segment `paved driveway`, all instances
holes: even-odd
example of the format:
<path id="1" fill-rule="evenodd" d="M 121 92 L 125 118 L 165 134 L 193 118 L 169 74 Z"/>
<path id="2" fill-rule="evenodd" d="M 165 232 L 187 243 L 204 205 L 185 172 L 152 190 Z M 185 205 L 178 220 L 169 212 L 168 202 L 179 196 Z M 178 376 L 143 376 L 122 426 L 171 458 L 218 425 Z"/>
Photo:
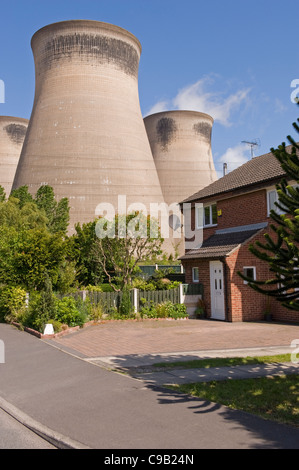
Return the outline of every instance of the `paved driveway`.
<path id="1" fill-rule="evenodd" d="M 292 341 L 299 338 L 299 325 L 259 322 L 261 323 L 231 323 L 207 320 L 178 320 L 174 321 L 162 320 L 146 320 L 142 321 L 117 321 L 103 323 L 95 326 L 91 326 L 69 335 L 51 340 L 52 343 L 86 358 L 97 357 L 160 354 L 179 352 L 204 351 L 269 347 L 278 346 L 290 346 Z"/>

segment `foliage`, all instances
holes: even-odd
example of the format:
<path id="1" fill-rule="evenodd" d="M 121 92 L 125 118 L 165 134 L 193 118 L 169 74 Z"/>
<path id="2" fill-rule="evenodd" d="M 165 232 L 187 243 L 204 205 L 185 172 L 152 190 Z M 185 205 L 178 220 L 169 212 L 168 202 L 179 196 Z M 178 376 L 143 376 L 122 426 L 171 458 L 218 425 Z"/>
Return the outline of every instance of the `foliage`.
<path id="1" fill-rule="evenodd" d="M 87 316 L 85 312 L 79 309 L 76 300 L 72 297 L 65 297 L 57 301 L 57 311 L 55 316 L 55 320 L 59 321 L 60 323 L 68 325 L 70 327 L 77 326 L 81 326 L 86 322 Z"/>
<path id="2" fill-rule="evenodd" d="M 57 310 L 57 300 L 53 292 L 52 288 L 52 284 L 49 276 L 47 271 L 44 276 L 43 283 L 43 290 L 38 294 L 33 295 L 33 298 L 30 297 L 29 310 L 29 314 L 25 321 L 26 325 L 32 327 L 38 331 L 43 332 L 45 325 L 56 318 Z"/>
<path id="3" fill-rule="evenodd" d="M 160 235 L 160 231 L 155 220 L 145 216 L 141 213 L 135 212 L 126 216 L 116 215 L 111 222 L 104 218 L 100 218 L 96 225 L 96 232 L 97 236 L 96 249 L 100 253 L 99 262 L 110 284 L 115 290 L 120 291 L 128 286 L 139 271 L 138 263 L 144 258 L 161 253 L 161 247 L 163 240 Z M 116 283 L 117 287 L 114 287 Z"/>
<path id="4" fill-rule="evenodd" d="M 271 210 L 271 218 L 274 222 L 270 226 L 275 238 L 265 233 L 265 243 L 258 242 L 250 246 L 250 251 L 258 258 L 268 263 L 270 270 L 273 274 L 272 278 L 265 281 L 248 279 L 239 273 L 241 277 L 248 281 L 248 285 L 257 291 L 267 295 L 276 299 L 289 309 L 299 310 L 299 270 L 298 266 L 299 254 L 299 162 L 298 154 L 299 146 L 289 135 L 288 140 L 292 146 L 291 153 L 287 152 L 285 142 L 276 149 L 270 149 L 274 155 L 279 161 L 287 176 L 277 185 L 277 189 L 279 201 L 276 205 L 284 213 L 280 213 L 276 210 Z M 287 179 L 296 181 L 298 186 L 294 187 L 288 184 Z M 299 127 L 297 123 L 292 124 L 299 134 Z"/>
<path id="5" fill-rule="evenodd" d="M 52 284 L 64 288 L 66 281 L 63 270 L 66 269 L 66 262 L 68 251 L 67 240 L 62 232 L 52 233 L 48 227 L 48 220 L 43 209 L 39 209 L 25 186 L 13 192 L 19 199 L 11 196 L 8 200 L 0 203 L 0 282 L 10 285 L 19 285 L 28 291 L 34 289 L 42 290 L 45 271 L 50 276 Z M 68 277 L 70 281 L 70 271 Z"/>
<path id="6" fill-rule="evenodd" d="M 26 310 L 26 292 L 23 288 L 17 287 L 5 286 L 0 289 L 0 321 L 12 322 L 14 321 L 18 322 L 23 320 Z"/>
<path id="7" fill-rule="evenodd" d="M 20 208 L 22 208 L 25 204 L 34 202 L 34 200 L 31 194 L 29 193 L 28 186 L 23 186 L 11 191 L 10 197 L 17 199 L 18 199 L 19 202 L 18 203 Z"/>
<path id="8" fill-rule="evenodd" d="M 6 198 L 6 194 L 4 189 L 1 185 L 0 188 L 0 202 L 4 202 Z"/>
<path id="9" fill-rule="evenodd" d="M 119 308 L 119 313 L 124 316 L 129 315 L 132 311 L 132 306 L 131 301 L 130 290 L 127 288 L 126 287 L 123 291 L 121 300 Z"/>
<path id="10" fill-rule="evenodd" d="M 43 214 L 46 219 L 46 225 L 50 233 L 61 233 L 66 234 L 69 222 L 69 206 L 67 198 L 63 198 L 58 202 L 56 201 L 53 188 L 47 185 L 42 185 L 38 190 L 34 198 L 28 191 L 28 186 L 23 186 L 12 191 L 10 197 L 18 201 L 18 207 L 21 209 L 28 204 L 34 204 L 40 213 Z"/>
<path id="11" fill-rule="evenodd" d="M 174 319 L 185 318 L 188 316 L 185 304 L 174 304 L 170 301 L 166 301 L 155 305 L 152 303 L 149 305 L 144 305 L 140 310 L 140 314 L 141 318 L 172 318 Z M 142 298 L 141 301 L 142 303 Z"/>
<path id="12" fill-rule="evenodd" d="M 206 307 L 204 301 L 201 299 L 199 299 L 195 313 L 197 317 L 201 318 L 205 317 L 206 313 Z"/>
<path id="13" fill-rule="evenodd" d="M 81 286 L 86 286 L 91 285 L 96 286 L 103 282 L 104 276 L 102 267 L 99 261 L 100 253 L 97 247 L 97 239 L 95 230 L 96 222 L 91 222 L 86 224 L 76 224 L 75 228 L 76 232 L 70 239 L 72 256 L 71 256 L 75 264 L 76 272 L 76 278 Z"/>

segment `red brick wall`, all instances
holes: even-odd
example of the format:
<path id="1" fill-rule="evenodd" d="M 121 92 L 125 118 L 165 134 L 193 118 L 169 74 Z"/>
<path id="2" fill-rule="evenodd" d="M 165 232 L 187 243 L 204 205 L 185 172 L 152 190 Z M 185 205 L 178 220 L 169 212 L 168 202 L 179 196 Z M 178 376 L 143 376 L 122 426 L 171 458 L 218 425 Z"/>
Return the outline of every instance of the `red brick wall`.
<path id="1" fill-rule="evenodd" d="M 256 278 L 259 280 L 264 280 L 272 278 L 273 276 L 269 269 L 268 264 L 253 255 L 249 250 L 249 246 L 258 240 L 262 242 L 264 241 L 263 231 L 255 237 L 240 248 L 240 249 L 227 259 L 227 263 L 230 267 L 231 285 L 231 303 L 230 307 L 232 313 L 233 321 L 255 321 L 264 319 L 264 313 L 267 306 L 268 300 L 266 296 L 255 291 L 247 285 L 244 282 L 237 273 L 243 271 L 243 267 L 256 266 Z M 277 301 L 274 298 L 270 300 L 271 311 L 274 320 L 294 322 L 299 322 L 299 312 L 294 312 L 284 307 Z"/>
<path id="2" fill-rule="evenodd" d="M 250 193 L 228 199 L 220 200 L 217 204 L 217 210 L 221 210 L 222 214 L 218 219 L 218 223 L 217 230 L 221 229 L 264 222 L 267 220 L 267 200 L 266 189 Z"/>
<path id="3" fill-rule="evenodd" d="M 267 194 L 266 189 L 265 189 L 217 201 L 217 210 L 221 212 L 221 216 L 218 217 L 218 222 L 217 226 L 203 228 L 203 241 L 204 241 L 215 233 L 216 230 L 239 226 L 259 223 L 267 221 Z M 194 230 L 195 224 L 195 212 L 192 208 L 192 230 Z"/>
<path id="4" fill-rule="evenodd" d="M 224 266 L 226 279 L 225 293 L 226 303 L 226 317 L 228 321 L 236 322 L 239 321 L 260 321 L 264 320 L 264 313 L 267 306 L 267 297 L 255 291 L 244 283 L 243 279 L 238 275 L 238 271 L 243 272 L 244 266 L 255 266 L 257 279 L 264 280 L 272 277 L 267 264 L 250 253 L 249 249 L 249 245 L 257 240 L 263 241 L 263 234 L 261 233 L 234 252 L 227 258 Z M 211 314 L 210 287 L 210 275 L 209 260 L 204 259 L 200 260 L 189 260 L 183 261 L 186 274 L 186 283 L 192 283 L 192 267 L 199 267 L 199 281 L 203 284 L 204 292 L 203 298 L 206 306 L 208 318 Z M 276 299 L 271 299 L 271 312 L 275 321 L 299 322 L 299 312 L 294 312 L 283 307 Z"/>
<path id="5" fill-rule="evenodd" d="M 203 286 L 203 298 L 206 308 L 208 314 L 210 317 L 211 307 L 210 282 L 209 260 L 187 260 L 182 262 L 185 269 L 185 273 L 186 277 L 185 279 L 187 284 L 192 284 L 192 267 L 199 267 L 199 281 Z"/>
<path id="6" fill-rule="evenodd" d="M 267 296 L 258 293 L 244 283 L 243 279 L 238 275 L 238 271 L 242 271 L 245 266 L 255 266 L 257 279 L 262 280 L 271 278 L 273 274 L 270 273 L 268 265 L 250 253 L 249 249 L 249 245 L 257 240 L 264 241 L 263 233 L 261 233 L 233 253 L 230 257 L 226 258 L 226 262 L 224 267 L 226 275 L 226 289 L 225 296 L 227 304 L 226 309 L 227 321 L 259 321 L 264 319 L 264 314 L 267 304 Z M 205 240 L 215 233 L 215 231 L 221 229 L 270 221 L 267 217 L 267 193 L 265 189 L 217 201 L 217 209 L 221 210 L 222 214 L 218 219 L 218 226 L 204 229 L 203 238 Z M 204 300 L 206 304 L 208 317 L 211 315 L 210 292 L 210 279 L 209 260 L 203 259 L 201 260 L 189 260 L 183 261 L 186 273 L 186 283 L 192 283 L 192 267 L 199 267 L 199 279 L 204 288 Z M 276 299 L 271 299 L 271 311 L 274 320 L 280 321 L 299 322 L 299 312 L 294 312 L 283 307 Z"/>

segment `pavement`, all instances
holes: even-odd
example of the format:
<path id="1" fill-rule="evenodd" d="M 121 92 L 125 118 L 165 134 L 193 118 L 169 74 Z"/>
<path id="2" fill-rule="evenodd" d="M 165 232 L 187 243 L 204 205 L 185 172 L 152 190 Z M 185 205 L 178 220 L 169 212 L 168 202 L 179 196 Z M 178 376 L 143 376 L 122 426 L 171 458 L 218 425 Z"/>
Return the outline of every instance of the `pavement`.
<path id="1" fill-rule="evenodd" d="M 199 320 L 182 321 L 108 322 L 86 328 L 66 336 L 52 339 L 39 339 L 8 325 L 0 325 L 0 338 L 5 346 L 5 363 L 0 365 L 0 408 L 50 443 L 58 448 L 79 449 L 155 449 L 244 448 L 299 448 L 299 428 L 286 426 L 216 404 L 193 398 L 165 388 L 165 384 L 178 384 L 190 382 L 257 377 L 299 373 L 299 363 L 288 363 L 203 369 L 157 368 L 153 364 L 211 357 L 239 357 L 282 354 L 295 352 L 295 343 L 299 345 L 299 326 L 274 323 L 228 323 Z"/>

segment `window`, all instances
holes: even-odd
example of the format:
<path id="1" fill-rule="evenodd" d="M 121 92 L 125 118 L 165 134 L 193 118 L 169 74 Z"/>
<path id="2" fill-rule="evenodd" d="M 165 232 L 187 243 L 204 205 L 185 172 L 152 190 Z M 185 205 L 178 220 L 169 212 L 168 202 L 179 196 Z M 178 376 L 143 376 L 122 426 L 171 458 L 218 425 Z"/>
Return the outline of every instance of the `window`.
<path id="1" fill-rule="evenodd" d="M 267 200 L 268 212 L 268 216 L 270 215 L 270 211 L 274 209 L 277 214 L 282 213 L 282 211 L 276 206 L 275 202 L 278 202 L 278 194 L 276 190 L 274 188 L 273 190 L 269 190 L 267 193 Z"/>
<path id="2" fill-rule="evenodd" d="M 244 276 L 252 280 L 256 280 L 256 267 L 252 267 L 253 266 L 249 267 L 243 267 L 243 270 Z M 244 280 L 244 284 L 248 284 L 248 282 Z"/>
<path id="3" fill-rule="evenodd" d="M 192 267 L 192 280 L 195 284 L 195 282 L 199 282 L 199 269 L 198 267 L 194 267 L 193 269 Z"/>
<path id="4" fill-rule="evenodd" d="M 277 189 L 269 189 L 267 193 L 267 202 L 268 212 L 268 216 L 270 216 L 270 211 L 274 209 L 277 214 L 282 214 L 286 213 L 276 206 L 275 202 L 279 202 L 278 194 L 276 190 Z M 290 185 L 294 188 L 296 188 L 296 185 Z"/>
<path id="5" fill-rule="evenodd" d="M 205 206 L 204 209 L 204 224 L 203 224 L 206 228 L 206 226 L 217 225 L 217 204 L 211 204 L 213 205 Z"/>

